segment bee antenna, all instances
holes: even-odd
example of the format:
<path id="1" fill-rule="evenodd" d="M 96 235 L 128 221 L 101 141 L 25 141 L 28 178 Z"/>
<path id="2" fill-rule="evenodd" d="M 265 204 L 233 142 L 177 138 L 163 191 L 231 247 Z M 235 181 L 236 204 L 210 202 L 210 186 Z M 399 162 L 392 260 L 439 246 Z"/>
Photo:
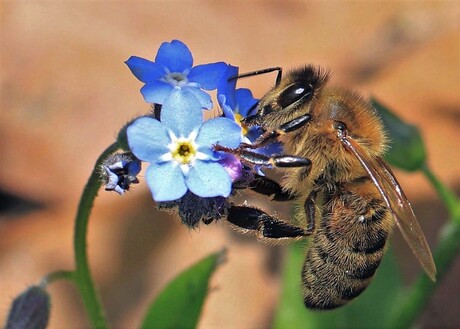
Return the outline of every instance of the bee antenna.
<path id="1" fill-rule="evenodd" d="M 234 76 L 229 78 L 227 81 L 231 81 L 242 78 L 255 76 L 273 72 L 278 71 L 277 77 L 276 80 L 276 86 L 278 86 L 282 78 L 282 68 L 280 67 L 269 67 L 271 68 L 267 68 L 259 70 L 249 72 Z"/>

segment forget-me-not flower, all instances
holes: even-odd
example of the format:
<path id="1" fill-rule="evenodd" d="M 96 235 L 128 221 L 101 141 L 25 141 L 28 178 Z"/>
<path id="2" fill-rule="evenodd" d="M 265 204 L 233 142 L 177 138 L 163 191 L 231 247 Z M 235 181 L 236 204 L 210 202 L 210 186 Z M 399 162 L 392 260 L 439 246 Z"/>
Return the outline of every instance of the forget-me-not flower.
<path id="1" fill-rule="evenodd" d="M 224 116 L 233 120 L 242 126 L 242 133 L 244 137 L 243 141 L 249 144 L 253 143 L 263 132 L 259 126 L 251 126 L 249 127 L 242 123 L 242 119 L 246 118 L 258 103 L 258 99 L 254 98 L 251 91 L 249 89 L 243 88 L 236 89 L 236 85 L 237 79 L 230 79 L 238 76 L 238 67 L 229 65 L 224 79 L 222 79 L 217 91 L 219 104 L 223 112 Z M 275 142 L 256 150 L 260 153 L 269 155 L 282 153 L 282 148 L 280 142 Z"/>
<path id="2" fill-rule="evenodd" d="M 173 40 L 170 42 L 164 42 L 159 49 L 154 62 L 136 56 L 132 56 L 125 62 L 133 74 L 141 81 L 146 84 L 141 88 L 141 92 L 146 102 L 163 105 L 172 92 L 179 90 L 179 92 L 176 96 L 184 99 L 184 101 L 194 102 L 198 101 L 202 108 L 207 109 L 212 109 L 212 103 L 210 95 L 202 89 L 211 90 L 216 89 L 220 80 L 227 69 L 227 65 L 223 62 L 219 62 L 193 66 L 193 58 L 191 53 L 187 46 L 182 42 L 178 40 Z"/>
<path id="3" fill-rule="evenodd" d="M 230 119 L 222 117 L 211 119 L 203 122 L 203 116 L 199 103 L 189 101 L 181 95 L 181 90 L 174 90 L 165 100 L 161 113 L 160 121 L 149 117 L 142 117 L 134 121 L 127 129 L 128 143 L 133 154 L 139 159 L 151 163 L 146 171 L 146 180 L 154 198 L 157 202 L 178 200 L 189 190 L 196 195 L 203 198 L 220 196 L 227 197 L 231 194 L 232 180 L 226 169 L 218 162 L 225 157 L 220 153 L 213 150 L 213 146 L 217 144 L 231 148 L 237 148 L 242 139 L 240 126 Z"/>

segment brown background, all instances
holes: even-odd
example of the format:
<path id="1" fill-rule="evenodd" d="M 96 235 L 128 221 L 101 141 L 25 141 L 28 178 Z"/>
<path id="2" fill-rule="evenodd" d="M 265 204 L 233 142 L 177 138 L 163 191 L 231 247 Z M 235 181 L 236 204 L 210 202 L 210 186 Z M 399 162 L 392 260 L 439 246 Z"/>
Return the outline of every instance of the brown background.
<path id="1" fill-rule="evenodd" d="M 185 42 L 193 52 L 196 64 L 223 60 L 239 66 L 241 72 L 273 66 L 293 67 L 309 62 L 325 66 L 334 72 L 334 83 L 380 98 L 406 120 L 419 126 L 425 138 L 430 166 L 449 187 L 458 191 L 460 186 L 459 155 L 460 91 L 460 8 L 458 2 L 439 1 L 347 2 L 251 2 L 239 1 L 63 2 L 43 1 L 11 2 L 0 3 L 1 67 L 0 128 L 0 187 L 3 211 L 0 218 L 0 324 L 4 321 L 11 299 L 29 285 L 37 283 L 43 275 L 57 269 L 71 269 L 73 265 L 72 246 L 73 218 L 80 193 L 96 158 L 112 140 L 124 122 L 149 110 L 138 91 L 141 86 L 123 63 L 131 54 L 153 59 L 160 43 L 176 38 Z M 144 183 L 123 197 L 110 193 L 100 193 L 90 225 L 89 249 L 93 271 L 111 322 L 116 328 L 132 328 L 138 324 L 149 300 L 175 275 L 202 257 L 225 246 L 229 249 L 228 262 L 216 273 L 200 324 L 200 328 L 263 328 L 268 326 L 279 294 L 280 261 L 284 248 L 257 244 L 253 239 L 236 235 L 224 224 L 202 226 L 197 232 L 188 230 L 175 218 L 156 212 L 146 187 Z M 420 174 L 409 175 L 398 171 L 398 176 L 414 206 L 431 245 L 435 246 L 446 212 L 433 191 Z M 459 324 L 458 316 L 460 263 L 458 257 L 454 268 L 440 284 L 421 320 L 422 327 L 452 327 Z M 59 282 L 50 286 L 53 305 L 50 328 L 80 328 L 88 325 L 79 297 L 71 283 Z M 396 233 L 394 240 L 410 281 L 417 266 Z M 243 81 L 259 97 L 272 85 L 274 76 Z M 14 202 L 6 196 L 14 196 L 27 202 Z"/>

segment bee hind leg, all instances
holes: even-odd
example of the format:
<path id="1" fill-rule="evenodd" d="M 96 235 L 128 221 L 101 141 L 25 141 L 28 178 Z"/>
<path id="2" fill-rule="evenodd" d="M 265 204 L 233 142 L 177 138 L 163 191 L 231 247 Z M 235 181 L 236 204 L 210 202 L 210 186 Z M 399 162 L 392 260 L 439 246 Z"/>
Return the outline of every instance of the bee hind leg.
<path id="1" fill-rule="evenodd" d="M 309 235 L 310 233 L 300 227 L 292 225 L 267 214 L 263 211 L 259 209 L 247 206 L 238 206 L 234 205 L 230 207 L 227 220 L 245 233 L 254 232 L 262 238 L 276 239 L 289 238 L 300 238 Z"/>

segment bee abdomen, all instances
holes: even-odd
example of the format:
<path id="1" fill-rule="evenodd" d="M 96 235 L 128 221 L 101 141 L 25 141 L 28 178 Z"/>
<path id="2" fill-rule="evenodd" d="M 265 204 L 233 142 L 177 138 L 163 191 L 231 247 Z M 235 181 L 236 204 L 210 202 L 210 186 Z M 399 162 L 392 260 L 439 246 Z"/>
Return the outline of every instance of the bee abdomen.
<path id="1" fill-rule="evenodd" d="M 388 233 L 379 222 L 387 215 L 380 213 L 378 220 L 369 217 L 365 223 L 348 223 L 351 227 L 341 227 L 335 230 L 326 222 L 322 223 L 321 228 L 316 231 L 312 239 L 302 273 L 304 300 L 306 307 L 312 309 L 332 309 L 343 305 L 363 292 L 370 282 L 383 256 Z M 359 232 L 360 225 L 366 228 Z"/>

